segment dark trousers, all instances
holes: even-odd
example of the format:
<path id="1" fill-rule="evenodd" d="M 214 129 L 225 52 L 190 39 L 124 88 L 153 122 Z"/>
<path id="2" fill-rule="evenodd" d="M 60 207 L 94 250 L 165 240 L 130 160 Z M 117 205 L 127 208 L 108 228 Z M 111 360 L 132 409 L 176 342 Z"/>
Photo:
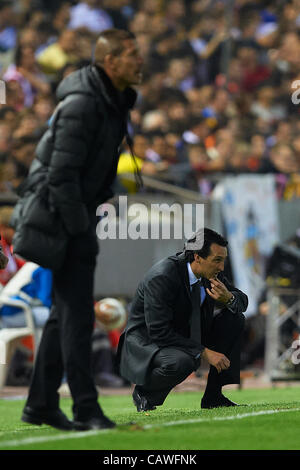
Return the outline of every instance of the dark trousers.
<path id="1" fill-rule="evenodd" d="M 235 314 L 225 309 L 214 317 L 211 328 L 206 337 L 202 336 L 202 342 L 206 347 L 215 351 L 226 355 L 230 361 L 230 367 L 219 374 L 214 366 L 210 366 L 209 376 L 209 380 L 214 379 L 221 385 L 240 383 L 240 360 L 241 342 L 245 319 L 244 314 Z M 195 359 L 185 352 L 172 347 L 162 348 L 154 357 L 151 363 L 148 380 L 145 385 L 138 387 L 149 400 L 152 405 L 161 405 L 164 401 L 171 390 L 197 369 L 199 365 Z"/>
<path id="2" fill-rule="evenodd" d="M 32 407 L 40 409 L 57 409 L 59 405 L 59 395 L 57 391 L 65 373 L 73 400 L 73 413 L 75 419 L 82 420 L 101 414 L 101 409 L 97 402 L 98 396 L 92 377 L 92 358 L 91 341 L 94 323 L 93 287 L 94 275 L 98 245 L 95 233 L 95 228 L 91 227 L 89 231 L 82 235 L 71 238 L 64 266 L 58 271 L 53 273 L 53 304 L 48 321 L 45 325 L 34 368 L 27 404 Z"/>

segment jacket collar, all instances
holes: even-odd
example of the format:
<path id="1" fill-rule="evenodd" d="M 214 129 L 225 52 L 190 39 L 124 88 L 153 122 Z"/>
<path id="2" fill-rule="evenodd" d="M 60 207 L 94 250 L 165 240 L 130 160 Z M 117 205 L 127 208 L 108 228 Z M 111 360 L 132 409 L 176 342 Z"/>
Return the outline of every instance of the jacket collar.
<path id="1" fill-rule="evenodd" d="M 173 257 L 174 261 L 177 261 L 178 266 L 180 273 L 181 276 L 190 295 L 190 285 L 188 271 L 187 264 L 187 260 L 185 259 L 185 255 L 182 251 L 181 253 L 178 253 Z M 210 287 L 210 283 L 206 278 L 202 277 L 201 282 L 204 287 Z"/>
<path id="2" fill-rule="evenodd" d="M 90 69 L 91 71 L 91 77 L 93 82 L 98 89 L 100 89 L 100 92 L 107 104 L 114 108 L 117 112 L 121 112 L 127 114 L 130 109 L 134 106 L 137 96 L 136 91 L 132 88 L 129 87 L 124 90 L 124 92 L 119 92 L 114 86 L 110 79 L 102 68 L 94 65 L 92 65 Z"/>
<path id="3" fill-rule="evenodd" d="M 190 286 L 188 273 L 187 264 L 184 253 L 177 253 L 176 256 L 171 257 L 176 263 L 176 264 L 178 268 L 181 279 L 183 279 L 185 288 L 189 298 L 190 298 Z"/>

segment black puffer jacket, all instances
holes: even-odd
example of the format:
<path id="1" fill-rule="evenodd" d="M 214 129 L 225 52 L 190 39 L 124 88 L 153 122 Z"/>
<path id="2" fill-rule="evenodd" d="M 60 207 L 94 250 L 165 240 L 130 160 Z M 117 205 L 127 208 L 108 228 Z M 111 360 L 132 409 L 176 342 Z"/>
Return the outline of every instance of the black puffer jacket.
<path id="1" fill-rule="evenodd" d="M 60 102 L 52 119 L 50 126 L 37 146 L 36 157 L 31 166 L 26 185 L 31 186 L 41 182 L 48 187 L 50 203 L 59 211 L 63 222 L 69 234 L 74 235 L 85 231 L 89 224 L 89 214 L 94 213 L 97 206 L 112 196 L 111 186 L 116 175 L 119 153 L 119 148 L 127 129 L 127 120 L 128 112 L 136 100 L 136 92 L 128 87 L 123 93 L 119 93 L 114 87 L 104 71 L 93 66 L 87 66 L 67 76 L 58 87 L 57 96 Z"/>

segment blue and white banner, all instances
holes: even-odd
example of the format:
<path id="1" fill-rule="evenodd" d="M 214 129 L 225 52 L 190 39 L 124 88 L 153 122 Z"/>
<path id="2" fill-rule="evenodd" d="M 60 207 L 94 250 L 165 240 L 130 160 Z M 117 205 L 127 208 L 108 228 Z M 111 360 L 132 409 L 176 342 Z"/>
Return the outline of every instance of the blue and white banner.
<path id="1" fill-rule="evenodd" d="M 271 254 L 274 247 L 279 241 L 279 222 L 274 175 L 242 175 L 237 177 L 226 178 L 221 184 L 223 185 L 222 211 L 226 228 L 235 285 L 249 296 L 249 305 L 246 313 L 248 317 L 257 313 L 257 303 L 265 286 L 265 270 L 266 258 Z"/>

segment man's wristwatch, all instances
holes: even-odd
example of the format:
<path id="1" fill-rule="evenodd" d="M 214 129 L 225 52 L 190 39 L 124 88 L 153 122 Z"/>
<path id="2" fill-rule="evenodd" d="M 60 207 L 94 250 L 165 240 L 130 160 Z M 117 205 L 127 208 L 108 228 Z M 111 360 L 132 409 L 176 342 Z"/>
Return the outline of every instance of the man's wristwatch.
<path id="1" fill-rule="evenodd" d="M 235 297 L 232 293 L 232 296 L 229 300 L 228 302 L 227 300 L 226 307 L 230 307 L 233 303 L 235 299 Z"/>

